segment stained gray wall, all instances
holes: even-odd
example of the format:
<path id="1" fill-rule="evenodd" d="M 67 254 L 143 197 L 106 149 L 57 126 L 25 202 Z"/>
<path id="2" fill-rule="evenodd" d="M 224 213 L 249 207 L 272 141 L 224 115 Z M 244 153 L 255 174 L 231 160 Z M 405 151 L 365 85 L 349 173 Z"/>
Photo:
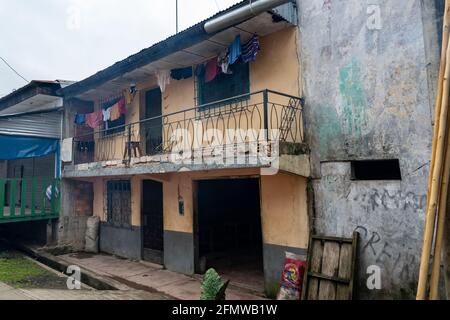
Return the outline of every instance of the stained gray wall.
<path id="1" fill-rule="evenodd" d="M 141 228 L 137 227 L 121 228 L 110 225 L 106 223 L 101 223 L 99 237 L 100 241 L 99 246 L 100 251 L 126 258 L 136 260 L 141 260 L 142 254 L 142 245 Z"/>
<path id="2" fill-rule="evenodd" d="M 350 237 L 355 229 L 361 233 L 358 288 L 358 298 L 413 298 L 415 294 L 423 226 L 432 132 L 432 114 L 439 55 L 437 14 L 434 1 L 406 0 L 298 0 L 300 28 L 300 48 L 302 67 L 303 94 L 306 99 L 305 115 L 306 135 L 312 151 L 311 156 L 315 202 L 315 226 L 319 234 Z M 351 181 L 349 160 L 364 159 L 400 159 L 402 181 Z M 366 286 L 368 265 L 377 265 L 381 268 L 382 290 L 368 290 Z"/>

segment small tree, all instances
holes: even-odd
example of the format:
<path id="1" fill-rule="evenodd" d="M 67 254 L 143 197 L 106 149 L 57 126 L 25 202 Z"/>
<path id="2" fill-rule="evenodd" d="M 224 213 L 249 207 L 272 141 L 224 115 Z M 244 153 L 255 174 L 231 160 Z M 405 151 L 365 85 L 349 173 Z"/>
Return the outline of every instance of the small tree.
<path id="1" fill-rule="evenodd" d="M 211 267 L 205 274 L 201 287 L 202 291 L 200 299 L 203 300 L 225 300 L 225 291 L 228 285 L 229 281 L 224 284 L 218 273 Z"/>

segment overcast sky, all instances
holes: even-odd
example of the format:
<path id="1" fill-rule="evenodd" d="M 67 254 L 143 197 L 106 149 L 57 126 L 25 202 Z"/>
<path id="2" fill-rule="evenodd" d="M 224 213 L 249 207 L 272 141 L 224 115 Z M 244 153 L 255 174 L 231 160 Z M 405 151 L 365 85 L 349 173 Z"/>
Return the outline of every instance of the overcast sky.
<path id="1" fill-rule="evenodd" d="M 0 0 L 0 55 L 27 80 L 53 80 L 57 79 L 74 80 L 81 80 L 106 67 L 162 40 L 175 33 L 175 0 L 41 0 L 37 1 L 23 0 Z M 179 28 L 182 30 L 228 7 L 240 1 L 232 0 L 179 0 Z M 0 98 L 27 83 L 19 77 L 0 60 Z"/>

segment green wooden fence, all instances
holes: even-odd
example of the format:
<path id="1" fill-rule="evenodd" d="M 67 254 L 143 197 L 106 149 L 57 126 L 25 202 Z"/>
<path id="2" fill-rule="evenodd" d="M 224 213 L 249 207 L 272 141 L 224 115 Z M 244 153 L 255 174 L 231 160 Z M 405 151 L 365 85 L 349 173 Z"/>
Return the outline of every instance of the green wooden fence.
<path id="1" fill-rule="evenodd" d="M 24 221 L 28 221 L 57 218 L 60 210 L 60 179 L 49 177 L 32 177 L 34 178 L 0 179 L 0 224 Z"/>

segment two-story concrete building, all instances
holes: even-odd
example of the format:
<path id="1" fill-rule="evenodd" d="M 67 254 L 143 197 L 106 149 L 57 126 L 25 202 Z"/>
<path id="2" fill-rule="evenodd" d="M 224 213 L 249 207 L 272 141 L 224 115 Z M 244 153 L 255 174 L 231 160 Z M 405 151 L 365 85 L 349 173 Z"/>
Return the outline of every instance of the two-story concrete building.
<path id="1" fill-rule="evenodd" d="M 64 130 L 65 146 L 71 144 L 72 150 L 63 159 L 62 182 L 62 205 L 59 234 L 60 244 L 69 243 L 82 248 L 86 218 L 94 214 L 101 219 L 99 250 L 127 258 L 147 260 L 163 264 L 167 269 L 188 274 L 201 273 L 208 267 L 214 267 L 228 279 L 257 290 L 274 290 L 278 287 L 285 251 L 306 255 L 309 236 L 308 204 L 309 150 L 304 142 L 303 127 L 303 100 L 300 93 L 300 77 L 296 4 L 285 1 L 259 1 L 257 5 L 244 1 L 192 27 L 123 60 L 79 82 L 61 90 L 65 100 Z"/>

